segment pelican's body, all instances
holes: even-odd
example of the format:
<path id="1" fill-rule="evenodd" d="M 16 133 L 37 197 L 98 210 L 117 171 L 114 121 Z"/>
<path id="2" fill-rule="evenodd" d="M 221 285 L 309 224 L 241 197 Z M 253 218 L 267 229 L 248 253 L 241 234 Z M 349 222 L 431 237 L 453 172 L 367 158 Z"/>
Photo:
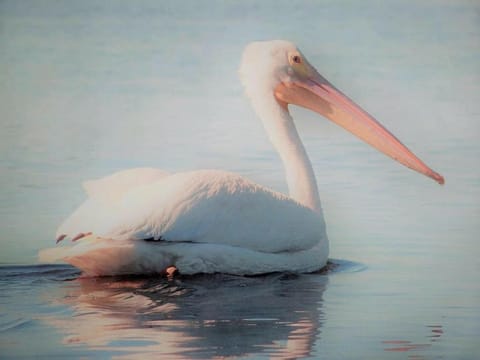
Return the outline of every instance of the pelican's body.
<path id="1" fill-rule="evenodd" d="M 226 254 L 225 261 L 230 261 L 244 250 L 246 258 L 242 260 L 246 266 L 242 273 L 255 273 L 257 268 L 247 257 L 254 255 L 275 254 L 283 255 L 308 250 L 321 243 L 325 263 L 328 252 L 325 247 L 327 243 L 323 218 L 320 214 L 282 194 L 274 192 L 236 174 L 215 170 L 203 170 L 171 174 L 155 169 L 141 168 L 123 171 L 99 180 L 87 182 L 85 186 L 89 197 L 59 228 L 58 236 L 65 234 L 72 237 L 87 230 L 93 234 L 79 240 L 74 248 L 87 243 L 103 247 L 104 239 L 115 239 L 109 243 L 110 252 L 120 243 L 123 247 L 140 243 L 154 254 L 155 271 L 160 271 L 181 261 L 193 265 L 180 267 L 182 273 L 226 271 L 225 264 L 219 264 L 218 252 L 216 261 L 209 252 L 217 249 Z M 109 273 L 129 273 L 137 266 L 136 261 L 130 262 L 133 258 L 129 256 L 123 262 L 122 269 L 111 264 Z M 315 270 L 312 265 L 298 260 L 294 270 Z M 98 263 L 93 261 L 94 269 L 88 269 L 70 257 L 69 260 L 90 273 L 106 273 L 96 270 Z M 271 264 L 264 267 L 269 271 L 277 270 Z M 188 258 L 185 254 L 185 248 L 191 248 Z M 87 258 L 92 259 L 92 252 Z M 104 268 L 107 261 L 102 261 Z"/>
<path id="2" fill-rule="evenodd" d="M 376 121 L 337 90 L 315 71 L 293 44 L 285 41 L 251 43 L 245 50 L 240 71 L 246 91 L 284 165 L 290 196 L 270 190 L 236 174 L 215 170 L 204 170 L 172 174 L 156 169 L 144 168 L 122 171 L 98 180 L 84 183 L 88 198 L 57 230 L 57 239 L 71 238 L 76 241 L 73 246 L 51 249 L 43 253 L 43 259 L 61 258 L 83 270 L 88 275 L 105 275 L 161 272 L 172 265 L 184 274 L 221 272 L 235 274 L 257 274 L 277 271 L 312 272 L 325 266 L 328 256 L 328 241 L 316 182 L 312 167 L 286 105 L 293 103 L 312 109 L 344 127 L 383 152 L 404 164 L 443 183 L 443 178 L 427 167 Z"/>

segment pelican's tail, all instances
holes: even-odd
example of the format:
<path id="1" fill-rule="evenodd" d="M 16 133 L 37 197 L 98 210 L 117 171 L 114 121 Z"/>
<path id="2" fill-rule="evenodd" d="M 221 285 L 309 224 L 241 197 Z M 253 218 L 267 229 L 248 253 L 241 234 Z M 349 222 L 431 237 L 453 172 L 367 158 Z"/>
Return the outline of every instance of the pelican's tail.
<path id="1" fill-rule="evenodd" d="M 161 273 L 175 261 L 169 252 L 159 251 L 154 251 L 156 256 L 152 256 L 152 246 L 160 246 L 156 244 L 152 244 L 137 240 L 129 240 L 123 241 L 101 238 L 94 235 L 89 235 L 70 246 L 65 246 L 41 250 L 38 257 L 40 262 L 49 263 L 61 261 L 66 262 L 82 270 L 84 276 L 106 276 L 128 274 Z"/>

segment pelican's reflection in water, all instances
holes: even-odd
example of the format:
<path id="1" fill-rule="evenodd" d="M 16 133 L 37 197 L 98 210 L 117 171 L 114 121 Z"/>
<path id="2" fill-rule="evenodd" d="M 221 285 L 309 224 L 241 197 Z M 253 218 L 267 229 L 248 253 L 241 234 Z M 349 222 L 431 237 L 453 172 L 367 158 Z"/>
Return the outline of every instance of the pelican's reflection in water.
<path id="1" fill-rule="evenodd" d="M 319 338 L 322 318 L 322 296 L 328 280 L 327 276 L 318 274 L 302 275 L 273 274 L 259 277 L 238 277 L 223 275 L 204 275 L 171 280 L 148 278 L 119 278 L 81 279 L 66 283 L 61 289 L 61 294 L 44 294 L 52 301 L 59 301 L 70 308 L 74 314 L 55 314 L 44 319 L 50 324 L 58 328 L 63 334 L 63 343 L 85 349 L 112 352 L 117 356 L 142 357 L 147 354 L 168 355 L 169 359 L 191 357 L 199 358 L 232 357 L 264 353 L 278 359 L 303 357 L 311 354 L 315 340 Z"/>

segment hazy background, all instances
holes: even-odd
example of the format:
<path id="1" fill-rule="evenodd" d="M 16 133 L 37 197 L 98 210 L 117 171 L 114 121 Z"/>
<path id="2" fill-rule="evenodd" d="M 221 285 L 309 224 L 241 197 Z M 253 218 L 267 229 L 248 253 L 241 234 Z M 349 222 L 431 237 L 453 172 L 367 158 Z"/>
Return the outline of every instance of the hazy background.
<path id="1" fill-rule="evenodd" d="M 369 261 L 364 247 L 386 242 L 395 249 L 424 248 L 429 255 L 431 245 L 443 247 L 449 255 L 444 262 L 463 263 L 479 250 L 480 146 L 480 7 L 477 1 L 239 1 L 160 1 L 0 1 L 0 263 L 33 263 L 38 249 L 53 245 L 56 227 L 84 198 L 80 182 L 129 167 L 150 166 L 176 171 L 199 168 L 218 168 L 237 171 L 279 191 L 286 191 L 283 170 L 246 99 L 236 76 L 242 49 L 251 40 L 285 38 L 294 41 L 322 74 L 373 114 L 432 167 L 446 177 L 444 188 L 394 163 L 318 116 L 297 108 L 292 111 L 315 167 L 329 229 L 333 257 Z M 410 233 L 417 235 L 409 244 Z M 435 241 L 421 242 L 424 237 Z"/>

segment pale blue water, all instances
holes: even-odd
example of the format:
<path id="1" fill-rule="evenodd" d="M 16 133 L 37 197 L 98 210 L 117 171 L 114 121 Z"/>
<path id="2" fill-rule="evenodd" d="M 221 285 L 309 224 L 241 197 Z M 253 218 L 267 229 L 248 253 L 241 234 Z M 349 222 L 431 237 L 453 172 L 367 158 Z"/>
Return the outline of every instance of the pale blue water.
<path id="1" fill-rule="evenodd" d="M 0 264 L 0 358 L 57 357 L 144 357 L 146 353 L 181 358 L 291 358 L 474 359 L 479 355 L 480 315 L 480 242 L 480 7 L 477 1 L 353 1 L 137 2 L 0 1 Z M 292 110 L 316 171 L 331 244 L 331 256 L 340 266 L 324 274 L 238 278 L 222 276 L 183 278 L 170 282 L 160 279 L 121 279 L 77 280 L 77 272 L 68 266 L 36 266 L 36 251 L 52 246 L 56 225 L 84 199 L 80 182 L 128 167 L 154 166 L 173 171 L 198 168 L 218 168 L 236 171 L 276 190 L 286 191 L 282 167 L 242 92 L 236 73 L 243 46 L 254 39 L 293 39 L 323 75 L 369 111 L 447 180 L 443 187 L 396 164 L 323 119 L 302 109 Z"/>

